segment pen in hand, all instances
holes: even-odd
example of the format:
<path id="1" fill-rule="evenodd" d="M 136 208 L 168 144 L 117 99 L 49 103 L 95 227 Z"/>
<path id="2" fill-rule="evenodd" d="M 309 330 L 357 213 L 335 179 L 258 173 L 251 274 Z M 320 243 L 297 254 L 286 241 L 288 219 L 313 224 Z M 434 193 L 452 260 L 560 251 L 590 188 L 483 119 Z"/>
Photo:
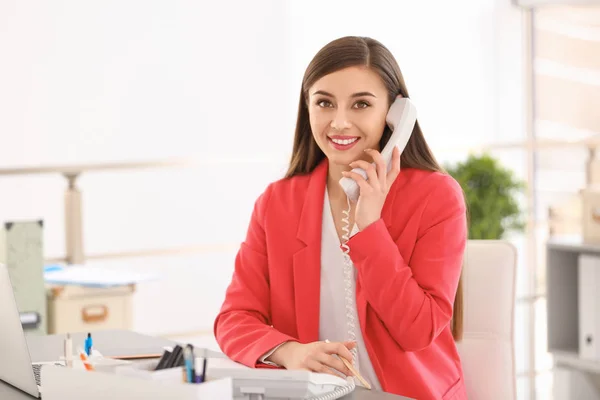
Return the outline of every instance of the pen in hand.
<path id="1" fill-rule="evenodd" d="M 364 379 L 349 361 L 345 358 L 338 355 L 337 354 L 338 357 L 352 373 L 361 383 L 366 388 L 370 390 L 371 389 L 372 389 L 371 385 Z M 330 343 L 329 340 L 325 340 L 326 343 Z"/>

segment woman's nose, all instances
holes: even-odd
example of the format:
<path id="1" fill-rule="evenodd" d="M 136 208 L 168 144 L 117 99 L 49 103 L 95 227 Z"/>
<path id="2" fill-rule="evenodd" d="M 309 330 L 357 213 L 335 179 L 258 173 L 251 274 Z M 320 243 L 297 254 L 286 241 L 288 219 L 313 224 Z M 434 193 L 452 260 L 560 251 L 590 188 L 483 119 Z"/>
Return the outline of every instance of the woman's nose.
<path id="1" fill-rule="evenodd" d="M 338 130 L 349 129 L 352 125 L 348 118 L 348 116 L 346 112 L 339 110 L 341 111 L 337 111 L 332 120 L 330 125 L 332 129 Z"/>

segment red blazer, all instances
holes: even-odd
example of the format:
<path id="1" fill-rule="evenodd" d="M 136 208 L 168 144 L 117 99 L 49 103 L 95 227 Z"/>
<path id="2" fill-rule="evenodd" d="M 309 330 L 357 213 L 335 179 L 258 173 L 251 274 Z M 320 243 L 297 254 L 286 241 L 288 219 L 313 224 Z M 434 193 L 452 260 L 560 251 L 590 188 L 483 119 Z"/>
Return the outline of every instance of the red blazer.
<path id="1" fill-rule="evenodd" d="M 348 242 L 351 258 L 358 272 L 356 286 L 356 304 L 360 325 L 370 359 L 384 391 L 418 399 L 464 400 L 466 396 L 461 362 L 450 328 L 454 299 L 460 276 L 467 235 L 466 211 L 462 190 L 456 181 L 448 175 L 414 169 L 403 169 L 390 189 L 383 208 L 381 219 L 354 235 Z M 269 185 L 256 202 L 246 237 L 236 257 L 234 273 L 223 304 L 214 324 L 214 334 L 223 352 L 232 359 L 248 366 L 257 366 L 260 357 L 278 344 L 291 340 L 307 343 L 319 340 L 320 261 L 322 214 L 328 165 L 326 159 L 311 174 L 280 180 Z"/>

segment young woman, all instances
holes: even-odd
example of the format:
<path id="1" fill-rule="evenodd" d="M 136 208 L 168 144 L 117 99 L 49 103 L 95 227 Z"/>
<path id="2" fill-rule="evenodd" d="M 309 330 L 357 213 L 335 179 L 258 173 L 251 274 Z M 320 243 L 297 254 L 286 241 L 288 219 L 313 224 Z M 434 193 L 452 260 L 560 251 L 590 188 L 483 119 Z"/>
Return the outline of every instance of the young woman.
<path id="1" fill-rule="evenodd" d="M 221 349 L 231 359 L 249 366 L 272 365 L 287 368 L 352 375 L 337 356 L 350 360 L 373 388 L 418 399 L 466 399 L 463 373 L 455 342 L 462 334 L 461 268 L 467 237 L 466 209 L 462 190 L 456 181 L 442 171 L 431 152 L 417 123 L 403 153 L 394 150 L 389 173 L 380 153 L 392 133 L 385 122 L 389 107 L 398 96 L 409 97 L 399 66 L 387 48 L 376 40 L 360 37 L 344 37 L 328 44 L 318 52 L 308 67 L 303 79 L 291 162 L 286 177 L 269 185 L 256 202 L 247 235 L 236 257 L 234 273 L 221 310 L 215 321 L 214 332 Z M 350 204 L 339 183 L 341 177 L 350 177 L 361 187 L 358 201 Z M 368 180 L 350 170 L 361 167 L 368 173 Z M 343 231 L 346 222 L 352 232 Z"/>

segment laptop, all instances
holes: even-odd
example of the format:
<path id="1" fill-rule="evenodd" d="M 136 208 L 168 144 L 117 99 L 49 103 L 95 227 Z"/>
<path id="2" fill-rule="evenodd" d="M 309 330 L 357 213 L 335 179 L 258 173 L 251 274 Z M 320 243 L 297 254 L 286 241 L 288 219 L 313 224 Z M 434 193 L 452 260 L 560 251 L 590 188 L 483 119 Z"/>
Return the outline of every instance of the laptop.
<path id="1" fill-rule="evenodd" d="M 8 270 L 5 265 L 0 263 L 0 380 L 36 398 L 41 398 L 40 372 L 42 365 L 47 363 L 36 364 L 32 363 L 26 339 L 21 322 Z M 52 364 L 62 365 L 58 362 Z"/>

